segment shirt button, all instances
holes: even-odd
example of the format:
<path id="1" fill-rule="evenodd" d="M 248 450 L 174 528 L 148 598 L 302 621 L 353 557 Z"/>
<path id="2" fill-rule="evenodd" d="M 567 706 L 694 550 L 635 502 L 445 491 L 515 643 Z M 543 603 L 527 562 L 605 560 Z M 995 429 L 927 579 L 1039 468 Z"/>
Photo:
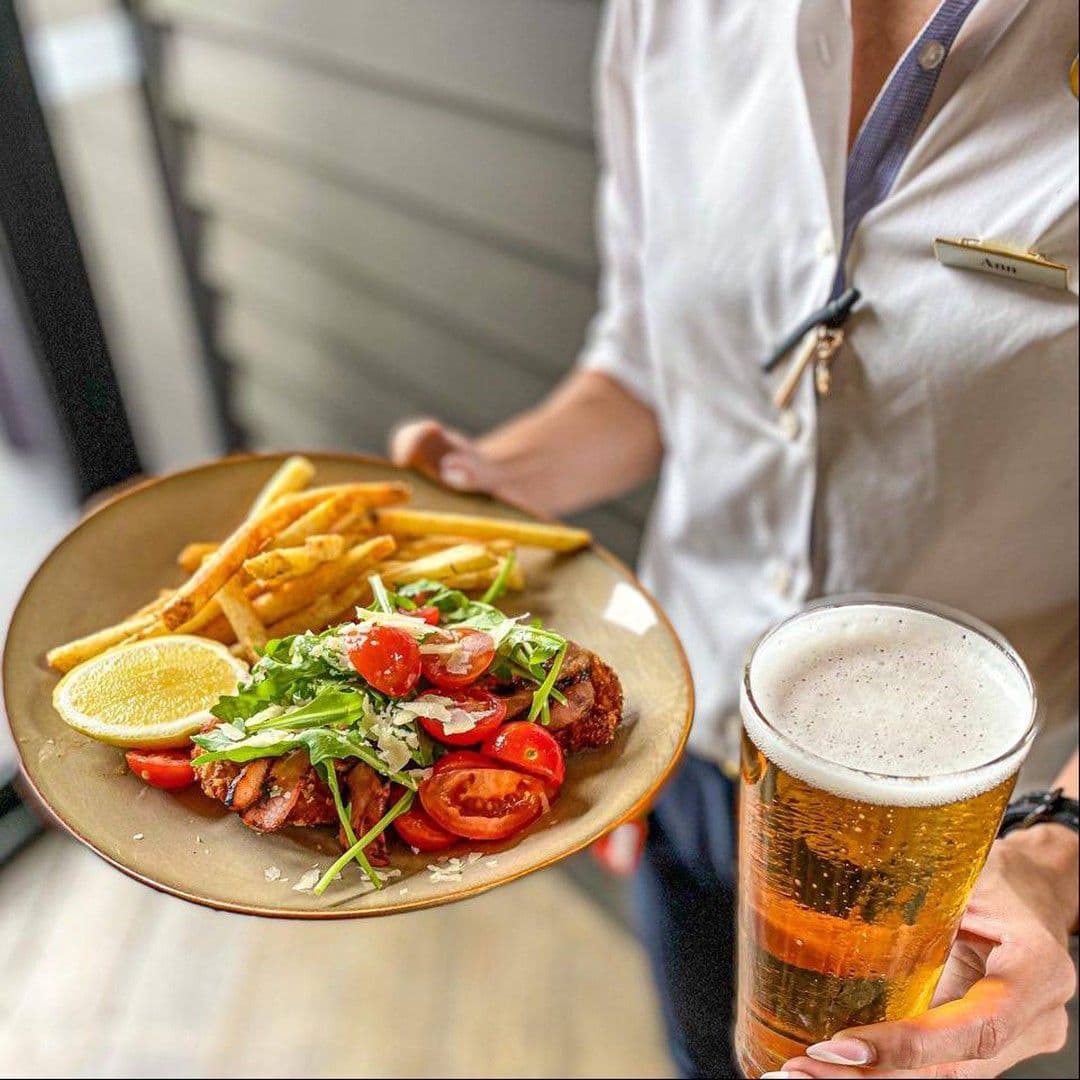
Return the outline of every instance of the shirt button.
<path id="1" fill-rule="evenodd" d="M 931 71 L 937 69 L 945 59 L 946 53 L 946 48 L 940 41 L 930 40 L 921 49 L 918 56 L 919 66 L 926 71 Z"/>
<path id="2" fill-rule="evenodd" d="M 784 408 L 779 415 L 779 425 L 781 433 L 786 440 L 793 442 L 797 440 L 801 432 L 802 424 L 798 413 L 789 408 Z"/>
<path id="3" fill-rule="evenodd" d="M 767 571 L 769 588 L 778 598 L 785 599 L 790 596 L 794 581 L 794 572 L 788 563 L 779 560 L 770 564 Z"/>
<path id="4" fill-rule="evenodd" d="M 832 231 L 829 229 L 823 229 L 817 236 L 815 244 L 817 252 L 820 256 L 827 258 L 833 258 L 836 254 L 836 248 Z"/>

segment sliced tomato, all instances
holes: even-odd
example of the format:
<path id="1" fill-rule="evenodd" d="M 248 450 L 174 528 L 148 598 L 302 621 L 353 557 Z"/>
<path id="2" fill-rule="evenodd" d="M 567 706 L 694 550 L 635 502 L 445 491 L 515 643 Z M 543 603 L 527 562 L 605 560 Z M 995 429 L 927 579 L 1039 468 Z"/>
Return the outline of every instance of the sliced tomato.
<path id="1" fill-rule="evenodd" d="M 125 757 L 129 769 L 149 785 L 165 790 L 179 790 L 187 787 L 194 783 L 196 778 L 190 763 L 190 751 L 182 749 L 144 750 L 135 749 L 126 752 Z"/>
<path id="2" fill-rule="evenodd" d="M 418 645 L 413 637 L 401 630 L 387 626 L 376 626 L 359 638 L 348 653 L 349 659 L 356 671 L 375 689 L 392 697 L 404 697 L 415 687 L 421 672 L 421 659 Z"/>
<path id="3" fill-rule="evenodd" d="M 483 753 L 494 759 L 546 780 L 557 788 L 562 784 L 565 777 L 565 761 L 561 747 L 549 731 L 535 723 L 524 721 L 514 721 L 499 728 L 483 745 Z"/>
<path id="4" fill-rule="evenodd" d="M 422 852 L 433 852 L 445 849 L 455 843 L 459 838 L 440 827 L 417 801 L 408 811 L 394 819 L 393 825 L 399 836 L 407 845 Z"/>
<path id="5" fill-rule="evenodd" d="M 413 617 L 421 619 L 430 625 L 438 626 L 441 618 L 441 613 L 439 609 L 432 605 L 422 605 L 413 610 L 405 613 Z"/>
<path id="6" fill-rule="evenodd" d="M 525 828 L 538 818 L 549 805 L 543 782 L 538 778 L 490 763 L 492 767 L 454 768 L 436 772 L 419 786 L 419 794 L 423 807 L 435 822 L 446 831 L 471 840 L 495 840 L 507 838 Z"/>
<path id="7" fill-rule="evenodd" d="M 442 720 L 418 716 L 418 722 L 427 733 L 444 744 L 454 746 L 473 746 L 484 742 L 487 738 L 495 733 L 506 717 L 507 709 L 505 702 L 494 694 L 474 686 L 459 690 L 441 690 L 439 695 L 451 699 L 456 707 L 476 716 L 475 726 L 464 732 L 446 733 Z"/>
<path id="8" fill-rule="evenodd" d="M 445 754 L 436 761 L 433 767 L 433 775 L 468 768 L 490 768 L 496 766 L 493 761 L 478 751 L 462 750 L 456 750 Z"/>
<path id="9" fill-rule="evenodd" d="M 454 646 L 451 651 L 422 654 L 422 672 L 428 681 L 442 689 L 458 689 L 471 685 L 490 667 L 495 655 L 495 640 L 487 633 L 466 628 L 446 628 L 430 642 L 441 647 Z"/>

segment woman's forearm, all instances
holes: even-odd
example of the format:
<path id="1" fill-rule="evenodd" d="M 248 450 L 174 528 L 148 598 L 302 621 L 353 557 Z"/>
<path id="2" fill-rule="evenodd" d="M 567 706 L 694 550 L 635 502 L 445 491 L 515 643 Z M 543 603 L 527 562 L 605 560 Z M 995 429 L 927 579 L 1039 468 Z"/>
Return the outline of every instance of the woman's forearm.
<path id="1" fill-rule="evenodd" d="M 560 514 L 572 512 L 626 492 L 651 477 L 659 467 L 663 448 L 654 412 L 609 377 L 595 372 L 579 371 L 570 375 L 541 405 L 509 421 L 476 441 L 476 448 L 490 466 L 491 490 L 545 512 Z"/>

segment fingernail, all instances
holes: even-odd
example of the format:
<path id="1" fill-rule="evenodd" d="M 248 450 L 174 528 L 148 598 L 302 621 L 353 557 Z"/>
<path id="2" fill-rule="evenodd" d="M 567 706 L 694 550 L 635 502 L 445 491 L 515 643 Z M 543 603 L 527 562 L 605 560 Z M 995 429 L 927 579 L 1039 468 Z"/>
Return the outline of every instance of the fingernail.
<path id="1" fill-rule="evenodd" d="M 795 1070 L 783 1070 L 764 1073 L 761 1076 L 761 1080 L 812 1080 L 809 1074 Z"/>
<path id="2" fill-rule="evenodd" d="M 819 1043 L 808 1047 L 806 1051 L 807 1056 L 823 1063 L 839 1065 L 868 1065 L 874 1061 L 875 1054 L 872 1046 L 863 1040 L 855 1038 L 840 1038 Z"/>
<path id="3" fill-rule="evenodd" d="M 448 461 L 441 464 L 440 471 L 440 477 L 443 482 L 450 487 L 464 489 L 471 488 L 474 484 L 474 478 L 471 470 L 460 464 Z"/>

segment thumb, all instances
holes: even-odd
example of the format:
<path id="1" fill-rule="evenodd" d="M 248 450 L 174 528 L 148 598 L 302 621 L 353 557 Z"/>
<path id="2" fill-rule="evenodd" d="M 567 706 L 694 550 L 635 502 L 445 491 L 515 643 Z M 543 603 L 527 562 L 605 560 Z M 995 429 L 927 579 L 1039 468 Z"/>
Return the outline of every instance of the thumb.
<path id="1" fill-rule="evenodd" d="M 390 457 L 395 464 L 414 468 L 449 486 L 461 490 L 490 491 L 490 466 L 467 436 L 447 428 L 431 418 L 403 423 L 392 434 L 390 440 Z"/>

